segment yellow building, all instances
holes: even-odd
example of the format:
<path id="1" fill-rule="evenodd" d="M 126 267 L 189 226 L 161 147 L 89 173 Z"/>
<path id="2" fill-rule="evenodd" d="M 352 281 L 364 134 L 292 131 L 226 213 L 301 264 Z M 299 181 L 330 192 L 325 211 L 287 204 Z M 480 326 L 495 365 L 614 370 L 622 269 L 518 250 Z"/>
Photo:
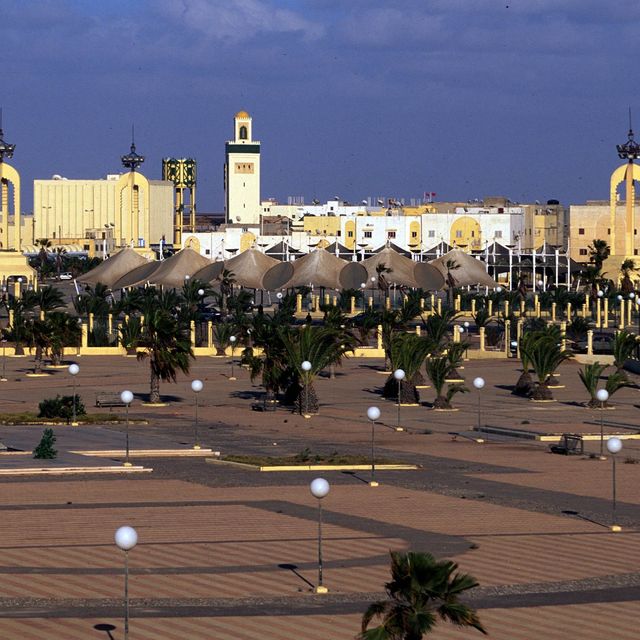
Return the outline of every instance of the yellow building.
<path id="1" fill-rule="evenodd" d="M 111 229 L 116 246 L 148 247 L 152 244 L 158 244 L 162 238 L 170 244 L 173 238 L 173 199 L 174 187 L 171 182 L 150 180 L 138 172 L 133 171 L 120 175 L 109 175 L 106 179 L 94 180 L 69 180 L 56 176 L 50 180 L 34 180 L 34 223 L 35 239 L 48 238 L 55 244 L 71 240 L 76 244 L 85 244 L 81 241 L 91 237 L 90 232 L 100 228 Z"/>

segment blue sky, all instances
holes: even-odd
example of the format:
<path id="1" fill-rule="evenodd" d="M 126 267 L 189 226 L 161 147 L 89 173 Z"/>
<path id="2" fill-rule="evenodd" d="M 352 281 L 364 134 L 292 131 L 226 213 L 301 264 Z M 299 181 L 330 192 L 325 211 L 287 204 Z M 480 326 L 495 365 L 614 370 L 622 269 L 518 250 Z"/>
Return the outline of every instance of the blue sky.
<path id="1" fill-rule="evenodd" d="M 609 173 L 619 164 L 614 145 L 626 139 L 629 105 L 634 112 L 640 139 L 640 89 L 636 80 L 640 2 L 620 0 L 613 4 L 599 0 L 280 0 L 0 0 L 0 104 L 4 109 L 5 140 L 18 144 L 13 164 L 23 172 L 25 208 L 31 207 L 31 180 L 59 173 L 71 178 L 95 178 L 120 169 L 119 157 L 129 149 L 131 124 L 135 121 L 137 149 L 148 158 L 142 171 L 150 178 L 160 178 L 162 156 L 195 156 L 199 166 L 199 210 L 222 211 L 224 142 L 231 136 L 233 114 L 243 108 L 253 115 L 254 135 L 263 145 L 262 196 L 286 200 L 287 194 L 324 199 L 336 195 L 356 202 L 367 196 L 418 197 L 425 191 L 437 192 L 437 199 L 470 199 L 502 194 L 516 201 L 555 198 L 567 203 L 607 197 Z"/>

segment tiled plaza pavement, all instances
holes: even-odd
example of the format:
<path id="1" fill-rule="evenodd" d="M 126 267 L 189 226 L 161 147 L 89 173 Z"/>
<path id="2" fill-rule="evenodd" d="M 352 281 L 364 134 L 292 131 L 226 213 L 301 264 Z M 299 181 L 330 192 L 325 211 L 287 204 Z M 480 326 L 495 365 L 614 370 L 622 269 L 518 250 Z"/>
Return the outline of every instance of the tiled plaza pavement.
<path id="1" fill-rule="evenodd" d="M 324 503 L 325 575 L 329 596 L 313 596 L 310 589 L 316 583 L 317 507 L 308 490 L 311 473 L 267 474 L 208 464 L 201 459 L 149 461 L 154 470 L 148 477 L 2 480 L 0 504 L 0 639 L 121 638 L 122 553 L 113 545 L 113 533 L 122 523 L 136 526 L 141 542 L 131 553 L 132 639 L 266 638 L 353 639 L 367 603 L 380 596 L 388 573 L 388 549 L 418 549 L 454 559 L 482 583 L 472 596 L 492 637 L 500 640 L 635 638 L 640 607 L 640 535 L 637 531 L 640 464 L 618 464 L 621 534 L 609 532 L 611 462 L 547 454 L 546 446 L 526 441 L 495 441 L 483 446 L 448 434 L 467 429 L 476 422 L 476 395 L 456 396 L 457 413 L 434 413 L 423 407 L 402 407 L 402 421 L 409 433 L 376 427 L 379 454 L 424 465 L 418 472 L 379 473 L 380 487 L 367 486 L 368 474 L 322 473 L 333 485 Z M 367 405 L 378 404 L 383 412 L 381 423 L 395 425 L 396 408 L 372 392 L 385 381 L 369 361 L 348 362 L 335 380 L 318 380 L 321 413 L 308 421 L 281 410 L 271 413 L 250 411 L 256 391 L 243 370 L 237 382 L 228 382 L 226 360 L 200 359 L 190 375 L 206 381 L 201 398 L 202 444 L 224 453 L 275 452 L 280 455 L 309 449 L 369 452 L 370 426 L 363 418 Z M 562 425 L 595 419 L 592 413 L 571 403 L 585 398 L 573 364 L 561 368 L 562 389 L 555 390 L 558 403 L 537 406 L 512 396 L 506 388 L 518 375 L 512 362 L 467 362 L 464 376 L 482 375 L 488 380 L 482 406 L 486 423 L 523 428 L 526 421 L 562 431 Z M 184 377 L 175 385 L 162 385 L 173 401 L 167 407 L 152 409 L 135 402 L 130 415 L 149 418 L 150 425 L 132 425 L 132 442 L 150 448 L 189 444 L 192 436 L 193 395 Z M 88 407 L 95 391 L 131 388 L 137 395 L 146 392 L 146 367 L 129 359 L 83 358 L 79 383 Z M 22 411 L 54 393 L 68 392 L 68 377 L 58 373 L 46 379 L 27 379 L 14 369 L 0 391 L 0 411 Z M 637 421 L 637 390 L 625 389 L 614 397 L 618 408 L 605 418 L 632 425 Z M 59 427 L 60 445 L 70 449 L 76 441 L 99 442 L 102 432 Z M 0 430 L 8 445 L 12 436 L 26 449 L 36 442 L 42 429 L 14 427 Z M 433 638 L 472 638 L 481 634 L 441 626 Z M 124 427 L 104 427 L 105 448 L 113 448 Z M 640 443 L 627 441 L 620 462 L 640 456 Z M 24 367 L 24 361 L 14 360 L 11 367 Z"/>

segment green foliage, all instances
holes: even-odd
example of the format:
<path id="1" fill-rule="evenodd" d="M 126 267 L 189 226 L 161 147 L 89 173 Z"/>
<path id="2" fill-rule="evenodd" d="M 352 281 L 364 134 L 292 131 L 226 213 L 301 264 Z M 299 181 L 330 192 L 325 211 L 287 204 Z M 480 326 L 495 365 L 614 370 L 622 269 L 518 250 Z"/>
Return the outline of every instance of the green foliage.
<path id="1" fill-rule="evenodd" d="M 486 307 L 479 307 L 473 317 L 475 323 L 478 328 L 485 327 L 490 323 L 491 317 Z"/>
<path id="2" fill-rule="evenodd" d="M 419 640 L 432 631 L 440 620 L 462 627 L 472 627 L 486 635 L 476 611 L 460 601 L 460 597 L 467 591 L 479 586 L 477 580 L 471 575 L 459 573 L 457 563 L 448 560 L 438 561 L 429 553 L 411 552 L 391 552 L 391 580 L 385 586 L 389 600 L 373 602 L 363 615 L 359 640 Z M 368 628 L 373 620 L 380 620 L 378 627 Z"/>
<path id="3" fill-rule="evenodd" d="M 39 404 L 39 410 L 38 417 L 54 419 L 61 418 L 69 422 L 73 415 L 73 403 L 74 395 L 64 396 L 57 395 L 56 397 L 43 400 Z M 75 397 L 76 405 L 76 416 L 82 416 L 86 415 L 86 410 L 81 398 L 77 393 Z"/>
<path id="4" fill-rule="evenodd" d="M 449 327 L 458 313 L 449 308 L 443 308 L 441 313 L 434 312 L 425 320 L 423 320 L 423 326 L 427 336 L 430 338 L 434 345 L 435 352 L 440 352 L 444 349 L 446 340 L 448 336 Z"/>
<path id="5" fill-rule="evenodd" d="M 43 432 L 40 442 L 33 451 L 33 459 L 55 459 L 57 455 L 57 451 L 54 447 L 56 440 L 56 438 L 51 428 L 46 428 Z"/>
<path id="6" fill-rule="evenodd" d="M 552 396 L 549 386 L 550 379 L 561 363 L 573 356 L 570 352 L 562 349 L 560 345 L 561 338 L 559 329 L 554 326 L 548 326 L 545 330 L 531 333 L 527 342 L 521 341 L 520 349 L 532 367 L 538 379 L 538 383 L 533 398 L 539 400 L 551 400 Z"/>
<path id="7" fill-rule="evenodd" d="M 636 348 L 637 340 L 635 335 L 622 329 L 621 331 L 617 332 L 614 338 L 613 345 L 614 364 L 619 372 L 622 370 L 626 361 L 631 358 Z"/>
<path id="8" fill-rule="evenodd" d="M 600 378 L 607 366 L 596 361 L 592 364 L 585 364 L 583 369 L 579 370 L 578 374 L 583 384 L 590 395 L 590 399 L 588 405 L 590 407 L 596 407 L 600 404 L 597 399 L 596 395 Z"/>
<path id="9" fill-rule="evenodd" d="M 142 333 L 142 324 L 141 319 L 137 316 L 130 316 L 124 318 L 118 329 L 120 345 L 129 352 L 134 352 L 139 343 Z"/>

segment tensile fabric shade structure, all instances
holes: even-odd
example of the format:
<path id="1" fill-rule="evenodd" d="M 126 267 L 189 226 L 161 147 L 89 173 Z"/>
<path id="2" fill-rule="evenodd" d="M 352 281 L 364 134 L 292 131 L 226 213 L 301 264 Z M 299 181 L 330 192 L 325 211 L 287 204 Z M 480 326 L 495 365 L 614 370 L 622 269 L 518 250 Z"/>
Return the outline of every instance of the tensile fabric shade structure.
<path id="1" fill-rule="evenodd" d="M 440 271 L 445 280 L 445 285 L 447 285 L 447 279 L 449 274 L 453 280 L 454 286 L 458 287 L 463 286 L 479 285 L 490 287 L 497 287 L 497 282 L 487 274 L 485 263 L 462 251 L 457 249 L 453 249 L 446 254 L 428 263 Z"/>
<path id="2" fill-rule="evenodd" d="M 433 291 L 442 289 L 445 283 L 444 278 L 438 269 L 426 263 L 415 262 L 389 247 L 385 247 L 360 263 L 367 268 L 368 282 L 375 276 L 377 283 L 382 277 L 389 285 L 393 284 Z"/>
<path id="3" fill-rule="evenodd" d="M 101 283 L 109 288 L 113 288 L 114 284 L 124 276 L 142 265 L 153 264 L 131 248 L 127 247 L 117 252 L 90 271 L 77 278 L 80 283 L 94 286 L 99 283 Z"/>
<path id="4" fill-rule="evenodd" d="M 208 283 L 214 284 L 223 270 L 230 271 L 233 275 L 232 279 L 235 285 L 258 289 L 264 289 L 263 279 L 268 270 L 281 263 L 280 261 L 255 249 L 248 249 L 228 260 L 211 264 L 196 272 L 193 277 Z"/>
<path id="5" fill-rule="evenodd" d="M 270 290 L 303 286 L 314 286 L 337 289 L 359 289 L 362 283 L 367 283 L 367 269 L 359 262 L 348 262 L 339 258 L 323 249 L 317 249 L 302 257 L 298 258 L 293 262 L 282 263 L 271 268 L 265 275 L 263 280 L 264 288 Z"/>

